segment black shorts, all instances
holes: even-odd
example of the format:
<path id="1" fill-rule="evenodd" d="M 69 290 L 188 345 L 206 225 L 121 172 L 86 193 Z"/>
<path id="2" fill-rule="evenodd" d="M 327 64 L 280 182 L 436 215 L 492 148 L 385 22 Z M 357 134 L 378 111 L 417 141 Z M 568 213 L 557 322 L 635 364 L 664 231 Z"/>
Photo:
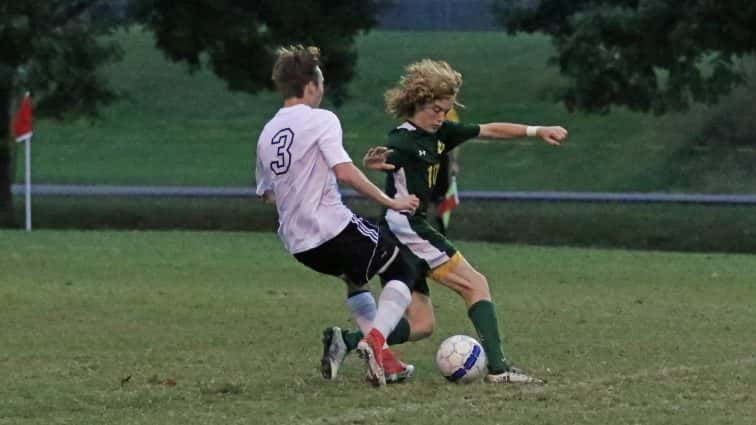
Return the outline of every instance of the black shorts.
<path id="1" fill-rule="evenodd" d="M 406 267 L 410 270 L 412 276 L 410 280 L 412 283 L 412 291 L 428 296 L 430 295 L 430 290 L 427 282 L 426 277 L 430 270 L 426 262 L 418 257 L 407 247 L 399 242 L 395 235 L 391 232 L 386 223 L 382 220 L 380 227 L 381 232 L 394 244 L 398 246 L 400 250 L 400 256 Z M 384 285 L 389 281 L 381 275 L 381 283 Z"/>
<path id="2" fill-rule="evenodd" d="M 356 285 L 364 285 L 376 274 L 380 274 L 382 278 L 390 280 L 400 280 L 412 288 L 412 274 L 401 256 L 398 247 L 380 231 L 377 226 L 355 214 L 344 230 L 335 237 L 315 248 L 294 255 L 297 260 L 312 269 L 321 273 L 335 276 L 344 277 Z"/>

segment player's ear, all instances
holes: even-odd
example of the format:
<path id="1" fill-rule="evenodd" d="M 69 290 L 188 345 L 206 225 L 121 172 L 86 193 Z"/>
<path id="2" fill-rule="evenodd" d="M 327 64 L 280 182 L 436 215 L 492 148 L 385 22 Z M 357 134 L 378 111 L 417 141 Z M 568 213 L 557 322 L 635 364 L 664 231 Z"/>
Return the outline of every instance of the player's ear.
<path id="1" fill-rule="evenodd" d="M 315 89 L 316 89 L 315 84 L 313 81 L 309 81 L 304 87 L 303 93 L 303 97 L 305 97 L 314 93 Z"/>

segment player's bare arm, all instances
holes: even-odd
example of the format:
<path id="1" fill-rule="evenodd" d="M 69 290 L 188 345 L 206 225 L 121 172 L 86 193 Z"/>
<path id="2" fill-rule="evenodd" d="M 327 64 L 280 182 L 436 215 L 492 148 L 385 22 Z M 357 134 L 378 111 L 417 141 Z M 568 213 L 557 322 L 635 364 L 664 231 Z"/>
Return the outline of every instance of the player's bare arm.
<path id="1" fill-rule="evenodd" d="M 530 136 L 533 137 L 539 137 L 547 143 L 551 145 L 559 145 L 565 141 L 568 135 L 567 130 L 560 126 L 528 126 L 520 124 L 508 123 L 489 123 L 485 124 L 481 124 L 479 137 L 493 139 L 505 139 Z"/>
<path id="2" fill-rule="evenodd" d="M 419 205 L 419 200 L 415 195 L 399 196 L 392 198 L 388 196 L 374 184 L 355 166 L 350 162 L 334 165 L 333 170 L 339 182 L 351 187 L 359 193 L 369 198 L 390 209 L 398 211 L 407 211 L 414 212 Z"/>

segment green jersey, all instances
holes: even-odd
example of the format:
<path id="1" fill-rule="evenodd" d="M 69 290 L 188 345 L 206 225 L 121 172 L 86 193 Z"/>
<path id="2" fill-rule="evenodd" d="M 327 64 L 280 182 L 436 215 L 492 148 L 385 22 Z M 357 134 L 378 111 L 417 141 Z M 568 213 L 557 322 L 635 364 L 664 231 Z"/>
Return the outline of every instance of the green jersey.
<path id="1" fill-rule="evenodd" d="M 468 125 L 445 121 L 435 133 L 429 133 L 407 121 L 389 133 L 387 147 L 393 150 L 386 162 L 393 165 L 397 168 L 388 174 L 385 191 L 389 196 L 413 194 L 419 198 L 421 204 L 416 211 L 415 216 L 425 217 L 429 203 L 432 198 L 432 193 L 438 177 L 441 159 L 457 146 L 470 139 L 477 137 L 480 131 L 479 125 Z"/>

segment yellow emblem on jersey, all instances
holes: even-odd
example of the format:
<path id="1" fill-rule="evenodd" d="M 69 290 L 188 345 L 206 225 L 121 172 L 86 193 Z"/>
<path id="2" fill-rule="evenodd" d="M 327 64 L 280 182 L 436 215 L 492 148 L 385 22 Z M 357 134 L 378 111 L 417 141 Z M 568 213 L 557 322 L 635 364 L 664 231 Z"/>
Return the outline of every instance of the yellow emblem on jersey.
<path id="1" fill-rule="evenodd" d="M 444 151 L 445 145 L 444 143 L 439 140 L 437 140 L 437 146 L 438 154 L 440 154 Z"/>

